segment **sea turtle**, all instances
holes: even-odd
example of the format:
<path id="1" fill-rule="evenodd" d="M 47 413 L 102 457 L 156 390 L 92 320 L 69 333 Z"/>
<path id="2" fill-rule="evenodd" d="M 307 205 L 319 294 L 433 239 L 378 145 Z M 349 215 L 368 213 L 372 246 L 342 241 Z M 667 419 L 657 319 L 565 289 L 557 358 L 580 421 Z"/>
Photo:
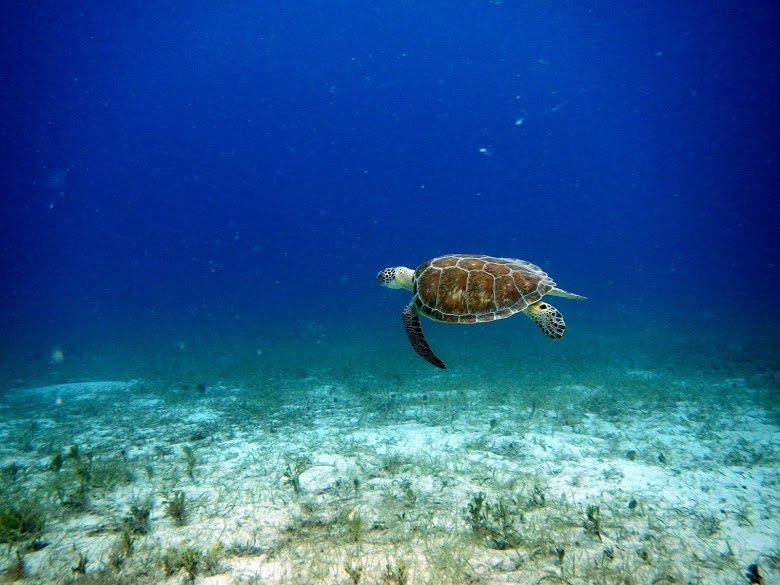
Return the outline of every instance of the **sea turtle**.
<path id="1" fill-rule="evenodd" d="M 566 327 L 563 317 L 557 309 L 541 299 L 546 294 L 584 301 L 585 297 L 556 288 L 555 283 L 541 268 L 525 260 L 466 254 L 449 254 L 424 262 L 414 271 L 405 267 L 385 268 L 378 273 L 377 280 L 383 287 L 409 289 L 414 296 L 403 312 L 403 320 L 407 335 L 415 351 L 428 362 L 442 369 L 447 367 L 433 352 L 425 339 L 420 323 L 420 314 L 440 322 L 470 324 L 499 320 L 523 312 L 537 324 L 546 335 L 553 339 L 561 339 Z"/>

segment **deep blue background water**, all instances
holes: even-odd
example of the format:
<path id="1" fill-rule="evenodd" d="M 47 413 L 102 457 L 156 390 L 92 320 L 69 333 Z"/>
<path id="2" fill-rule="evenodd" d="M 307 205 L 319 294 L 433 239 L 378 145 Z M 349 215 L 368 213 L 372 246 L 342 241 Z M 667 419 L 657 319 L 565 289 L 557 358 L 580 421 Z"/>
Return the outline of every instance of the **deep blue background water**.
<path id="1" fill-rule="evenodd" d="M 0 19 L 0 149 L 0 289 L 2 346 L 50 347 L 79 331 L 97 343 L 175 337 L 178 331 L 289 329 L 313 322 L 327 330 L 349 322 L 384 331 L 392 326 L 404 344 L 397 316 L 408 297 L 376 287 L 374 273 L 385 265 L 414 265 L 443 252 L 477 252 L 529 259 L 550 272 L 562 287 L 587 295 L 594 326 L 627 313 L 651 323 L 662 313 L 694 328 L 700 320 L 717 319 L 725 327 L 773 331 L 777 324 L 778 268 L 778 8 L 771 3 L 709 2 L 597 3 L 582 2 L 387 2 L 77 3 L 53 2 L 7 9 Z"/>

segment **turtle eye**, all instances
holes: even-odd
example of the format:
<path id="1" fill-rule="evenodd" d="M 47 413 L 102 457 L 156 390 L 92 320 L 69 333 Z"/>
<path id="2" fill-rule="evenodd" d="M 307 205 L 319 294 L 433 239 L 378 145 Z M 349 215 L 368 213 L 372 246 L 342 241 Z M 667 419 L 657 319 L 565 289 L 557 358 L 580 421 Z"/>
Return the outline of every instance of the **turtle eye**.
<path id="1" fill-rule="evenodd" d="M 542 310 L 546 310 L 548 308 L 546 304 L 542 304 L 538 307 Z"/>

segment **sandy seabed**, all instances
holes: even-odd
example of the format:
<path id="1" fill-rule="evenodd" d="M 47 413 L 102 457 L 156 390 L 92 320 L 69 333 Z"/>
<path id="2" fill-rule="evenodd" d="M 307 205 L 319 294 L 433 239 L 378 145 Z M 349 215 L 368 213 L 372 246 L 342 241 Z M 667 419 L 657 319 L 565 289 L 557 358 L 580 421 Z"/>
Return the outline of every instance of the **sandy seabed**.
<path id="1" fill-rule="evenodd" d="M 87 380 L 8 388 L 0 396 L 0 541 L 3 578 L 27 583 L 424 584 L 749 584 L 748 568 L 755 563 L 766 584 L 780 581 L 780 441 L 776 377 L 726 374 L 690 378 L 665 369 L 624 366 L 543 378 L 485 371 L 433 371 L 415 363 L 414 375 L 400 375 L 393 368 L 278 370 L 268 355 L 264 371 L 243 380 L 199 379 L 196 374 L 115 380 Z"/>

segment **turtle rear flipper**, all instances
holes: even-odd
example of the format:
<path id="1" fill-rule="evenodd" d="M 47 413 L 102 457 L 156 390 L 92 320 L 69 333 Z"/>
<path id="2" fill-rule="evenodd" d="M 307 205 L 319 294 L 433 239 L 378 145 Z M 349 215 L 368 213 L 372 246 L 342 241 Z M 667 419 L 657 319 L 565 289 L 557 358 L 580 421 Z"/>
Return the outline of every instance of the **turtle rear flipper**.
<path id="1" fill-rule="evenodd" d="M 554 307 L 545 301 L 541 300 L 527 307 L 523 312 L 537 324 L 543 332 L 549 337 L 556 340 L 561 339 L 565 331 L 566 327 L 562 314 Z"/>
<path id="2" fill-rule="evenodd" d="M 419 317 L 414 310 L 411 303 L 403 310 L 403 320 L 405 329 L 410 342 L 415 351 L 428 362 L 437 367 L 442 369 L 446 369 L 445 365 L 435 354 L 431 349 L 426 340 L 421 326 Z"/>

